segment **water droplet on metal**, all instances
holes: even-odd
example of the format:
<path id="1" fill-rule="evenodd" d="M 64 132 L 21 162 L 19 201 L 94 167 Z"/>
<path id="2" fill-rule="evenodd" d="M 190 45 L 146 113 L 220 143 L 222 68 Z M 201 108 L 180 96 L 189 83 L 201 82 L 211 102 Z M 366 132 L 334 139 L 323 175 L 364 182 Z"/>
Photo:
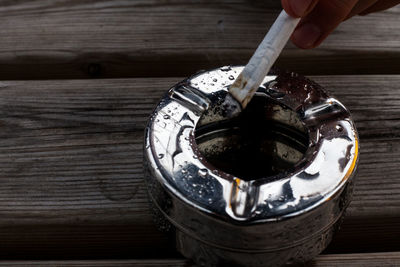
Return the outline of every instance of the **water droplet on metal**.
<path id="1" fill-rule="evenodd" d="M 338 132 L 342 132 L 343 131 L 343 127 L 340 125 L 336 125 L 336 129 Z"/>
<path id="2" fill-rule="evenodd" d="M 225 66 L 221 68 L 221 71 L 227 72 L 231 70 L 232 70 L 230 66 Z"/>
<path id="3" fill-rule="evenodd" d="M 206 169 L 200 169 L 198 172 L 199 175 L 204 178 L 205 177 L 207 176 L 208 172 L 208 170 Z"/>
<path id="4" fill-rule="evenodd" d="M 307 95 L 306 99 L 303 101 L 306 103 L 311 103 L 312 102 L 311 99 L 312 95 L 311 97 L 311 93 L 310 91 Z"/>
<path id="5" fill-rule="evenodd" d="M 278 99 L 284 97 L 286 94 L 284 92 L 280 92 L 277 86 L 277 82 L 276 81 L 273 81 L 269 82 L 264 84 L 264 85 L 267 89 L 267 93 L 272 97 Z"/>
<path id="6" fill-rule="evenodd" d="M 231 75 L 227 78 L 230 80 L 234 80 L 235 79 L 233 75 Z"/>
<path id="7" fill-rule="evenodd" d="M 170 116 L 166 114 L 162 117 L 167 120 L 170 119 Z"/>
<path id="8" fill-rule="evenodd" d="M 310 141 L 310 147 L 314 147 L 316 145 L 316 141 L 312 139 Z"/>
<path id="9" fill-rule="evenodd" d="M 164 154 L 160 153 L 159 155 L 158 153 L 158 158 L 161 159 L 164 157 Z"/>
<path id="10" fill-rule="evenodd" d="M 217 82 L 218 81 L 215 77 L 213 80 L 213 82 Z"/>

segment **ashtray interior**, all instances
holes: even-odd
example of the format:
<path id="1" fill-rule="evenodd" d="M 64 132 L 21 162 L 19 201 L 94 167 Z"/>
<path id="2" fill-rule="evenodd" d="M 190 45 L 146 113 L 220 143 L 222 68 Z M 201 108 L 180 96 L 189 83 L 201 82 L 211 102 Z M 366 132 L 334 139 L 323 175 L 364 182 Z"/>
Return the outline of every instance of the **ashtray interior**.
<path id="1" fill-rule="evenodd" d="M 257 93 L 244 111 L 241 112 L 239 116 L 232 119 L 209 123 L 197 127 L 195 133 L 198 148 L 208 162 L 218 169 L 246 181 L 262 178 L 273 177 L 291 170 L 302 160 L 309 145 L 309 138 L 307 130 L 296 112 L 281 104 L 275 100 L 262 93 Z"/>

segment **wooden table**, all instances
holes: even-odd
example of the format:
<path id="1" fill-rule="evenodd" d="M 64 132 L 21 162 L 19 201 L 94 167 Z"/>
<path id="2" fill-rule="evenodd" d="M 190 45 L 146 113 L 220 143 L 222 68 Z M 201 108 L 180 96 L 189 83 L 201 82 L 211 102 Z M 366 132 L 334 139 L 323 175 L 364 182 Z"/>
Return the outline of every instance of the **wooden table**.
<path id="1" fill-rule="evenodd" d="M 257 0 L 102 0 L 62 0 L 10 1 L 2 0 L 0 7 L 0 265 L 79 266 L 190 266 L 154 227 L 147 201 L 142 172 L 142 148 L 143 130 L 148 116 L 161 96 L 170 86 L 200 69 L 208 69 L 230 64 L 245 64 L 280 10 L 279 1 Z M 289 44 L 276 65 L 311 77 L 337 96 L 352 111 L 361 139 L 361 157 L 354 198 L 343 226 L 328 249 L 307 266 L 400 266 L 400 6 L 385 12 L 356 18 L 342 24 L 320 48 L 309 51 L 300 50 Z"/>

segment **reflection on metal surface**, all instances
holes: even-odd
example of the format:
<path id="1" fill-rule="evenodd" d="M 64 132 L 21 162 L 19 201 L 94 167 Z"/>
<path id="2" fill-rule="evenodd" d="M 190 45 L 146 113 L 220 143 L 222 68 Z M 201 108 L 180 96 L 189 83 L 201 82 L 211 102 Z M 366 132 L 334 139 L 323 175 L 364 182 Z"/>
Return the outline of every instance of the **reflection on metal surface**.
<path id="1" fill-rule="evenodd" d="M 337 100 L 328 95 L 319 85 L 294 73 L 275 71 L 266 78 L 247 108 L 239 114 L 238 106 L 228 98 L 227 89 L 240 72 L 241 67 L 224 67 L 219 69 L 195 75 L 171 88 L 155 109 L 146 128 L 145 145 L 145 159 L 146 181 L 160 228 L 171 231 L 176 238 L 178 250 L 201 266 L 213 266 L 226 264 L 244 266 L 274 266 L 309 260 L 322 251 L 330 241 L 351 198 L 353 180 L 358 160 L 358 138 L 355 127 L 346 108 Z"/>

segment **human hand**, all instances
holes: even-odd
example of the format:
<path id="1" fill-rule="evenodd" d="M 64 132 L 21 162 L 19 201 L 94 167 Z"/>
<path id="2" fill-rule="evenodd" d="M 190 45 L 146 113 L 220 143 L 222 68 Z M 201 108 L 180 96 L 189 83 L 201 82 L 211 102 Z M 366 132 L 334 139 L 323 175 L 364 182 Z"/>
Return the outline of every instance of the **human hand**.
<path id="1" fill-rule="evenodd" d="M 283 7 L 288 14 L 294 17 L 300 17 L 302 18 L 297 28 L 291 38 L 292 42 L 298 47 L 306 49 L 313 48 L 317 46 L 343 21 L 355 15 L 365 15 L 370 13 L 384 10 L 394 6 L 400 3 L 400 0 L 281 0 Z"/>

